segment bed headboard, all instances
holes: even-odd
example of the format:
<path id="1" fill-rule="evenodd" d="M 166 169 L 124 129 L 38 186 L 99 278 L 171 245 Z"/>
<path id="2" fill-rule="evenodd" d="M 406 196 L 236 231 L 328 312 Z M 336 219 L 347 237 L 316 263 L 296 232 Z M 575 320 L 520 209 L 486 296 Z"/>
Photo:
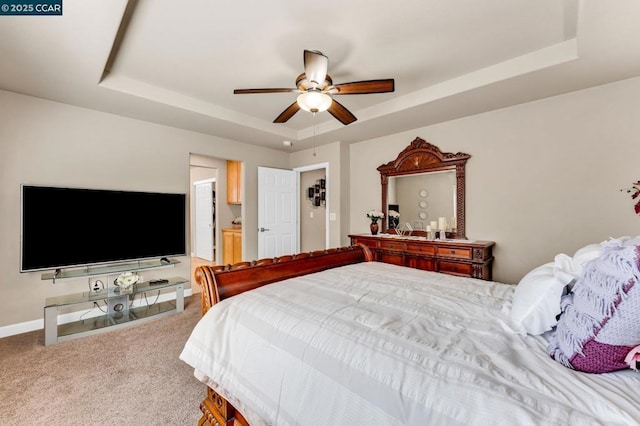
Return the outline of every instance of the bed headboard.
<path id="1" fill-rule="evenodd" d="M 211 306 L 220 301 L 246 291 L 254 289 L 267 284 L 340 266 L 373 260 L 372 254 L 366 246 L 357 245 L 310 252 L 265 259 L 249 262 L 243 262 L 232 265 L 220 266 L 199 266 L 194 273 L 196 282 L 202 287 L 202 315 L 206 313 Z"/>

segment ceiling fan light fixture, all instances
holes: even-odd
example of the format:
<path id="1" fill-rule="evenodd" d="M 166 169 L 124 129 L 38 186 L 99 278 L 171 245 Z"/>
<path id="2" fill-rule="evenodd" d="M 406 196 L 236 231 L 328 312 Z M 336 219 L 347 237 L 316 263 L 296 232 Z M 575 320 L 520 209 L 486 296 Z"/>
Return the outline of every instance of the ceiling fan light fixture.
<path id="1" fill-rule="evenodd" d="M 332 98 L 327 94 L 319 91 L 315 91 L 311 90 L 300 94 L 297 98 L 297 102 L 301 109 L 310 112 L 314 113 L 326 111 L 330 107 L 332 102 Z"/>

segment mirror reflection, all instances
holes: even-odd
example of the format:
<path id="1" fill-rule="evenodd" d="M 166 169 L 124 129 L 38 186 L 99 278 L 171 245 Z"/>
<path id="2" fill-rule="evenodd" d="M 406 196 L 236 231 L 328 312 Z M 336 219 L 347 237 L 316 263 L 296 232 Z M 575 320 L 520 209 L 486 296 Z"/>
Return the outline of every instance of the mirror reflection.
<path id="1" fill-rule="evenodd" d="M 388 178 L 388 208 L 390 212 L 388 219 L 388 228 L 393 229 L 409 223 L 414 230 L 426 230 L 428 225 L 433 227 L 433 222 L 439 223 L 443 217 L 447 224 L 447 229 L 452 230 L 456 228 L 456 177 L 455 170 L 448 170 L 444 171 L 433 172 L 402 176 L 393 176 Z M 392 214 L 392 210 L 399 212 L 399 218 Z"/>

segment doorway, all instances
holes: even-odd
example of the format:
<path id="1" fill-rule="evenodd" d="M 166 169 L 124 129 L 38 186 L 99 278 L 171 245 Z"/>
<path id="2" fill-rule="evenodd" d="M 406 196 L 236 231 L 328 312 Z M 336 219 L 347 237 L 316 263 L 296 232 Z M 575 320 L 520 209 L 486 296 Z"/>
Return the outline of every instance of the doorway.
<path id="1" fill-rule="evenodd" d="M 233 205 L 228 203 L 227 194 L 227 159 L 208 156 L 191 153 L 189 158 L 190 166 L 190 173 L 189 216 L 190 228 L 189 251 L 191 258 L 191 273 L 192 277 L 197 266 L 206 265 L 222 265 L 222 228 L 232 228 L 232 222 L 235 218 L 243 215 L 242 205 Z M 214 242 L 213 261 L 195 256 L 199 250 L 195 247 L 199 239 L 196 234 L 196 213 L 194 183 L 208 180 L 215 180 L 216 192 L 215 220 L 213 228 L 212 237 Z M 209 232 L 205 227 L 204 232 Z"/>
<path id="2" fill-rule="evenodd" d="M 212 178 L 202 181 L 198 181 L 193 183 L 194 205 L 194 244 L 195 256 L 213 263 L 215 258 L 214 254 L 216 250 L 216 182 L 216 178 Z"/>
<path id="3" fill-rule="evenodd" d="M 296 253 L 298 249 L 298 220 L 296 220 L 296 214 L 298 210 L 297 177 L 296 173 L 292 170 L 272 168 L 258 166 L 258 259 L 271 258 Z"/>
<path id="4" fill-rule="evenodd" d="M 287 254 L 329 249 L 329 195 L 329 163 L 322 163 L 288 170 L 259 167 L 258 208 L 258 258 L 269 258 Z M 319 192 L 320 201 L 318 206 L 315 205 L 316 198 L 315 189 L 316 184 L 323 187 Z M 312 207 L 308 191 L 312 184 L 314 188 L 314 204 Z"/>
<path id="5" fill-rule="evenodd" d="M 300 252 L 308 252 L 326 249 L 327 245 L 326 241 L 327 227 L 326 172 L 325 168 L 299 172 L 299 224 Z"/>

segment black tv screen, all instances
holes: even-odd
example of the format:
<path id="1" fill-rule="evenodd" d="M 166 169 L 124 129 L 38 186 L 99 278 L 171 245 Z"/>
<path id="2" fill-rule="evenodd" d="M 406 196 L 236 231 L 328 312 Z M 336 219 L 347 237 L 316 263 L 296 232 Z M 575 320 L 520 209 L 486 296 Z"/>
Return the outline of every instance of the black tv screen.
<path id="1" fill-rule="evenodd" d="M 186 194 L 70 188 L 22 185 L 21 256 L 21 272 L 30 271 L 162 257 L 186 254 Z"/>

